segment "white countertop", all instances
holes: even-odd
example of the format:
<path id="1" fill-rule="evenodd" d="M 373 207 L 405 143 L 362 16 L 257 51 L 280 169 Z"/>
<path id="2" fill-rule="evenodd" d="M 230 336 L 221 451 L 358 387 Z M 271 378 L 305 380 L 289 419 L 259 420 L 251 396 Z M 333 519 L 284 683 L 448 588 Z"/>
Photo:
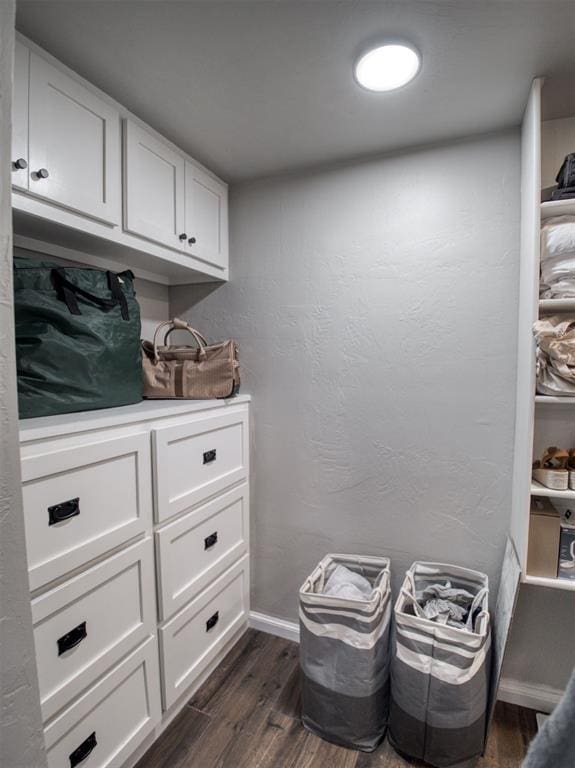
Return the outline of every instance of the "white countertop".
<path id="1" fill-rule="evenodd" d="M 145 400 L 136 404 L 106 409 L 63 414 L 20 420 L 20 442 L 28 442 L 73 433 L 123 425 L 133 423 L 183 415 L 200 411 L 229 407 L 249 402 L 251 399 L 250 395 L 239 395 L 229 399 L 205 400 Z"/>

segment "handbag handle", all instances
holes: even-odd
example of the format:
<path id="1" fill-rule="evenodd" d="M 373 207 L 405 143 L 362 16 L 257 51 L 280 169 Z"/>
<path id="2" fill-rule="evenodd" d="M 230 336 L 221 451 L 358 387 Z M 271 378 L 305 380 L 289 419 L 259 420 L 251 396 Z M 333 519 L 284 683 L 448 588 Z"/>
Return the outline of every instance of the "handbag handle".
<path id="1" fill-rule="evenodd" d="M 192 328 L 186 324 L 182 326 L 180 325 L 169 328 L 164 335 L 164 346 L 167 346 L 168 336 L 175 330 L 188 330 L 197 336 L 197 339 L 200 339 L 204 347 L 209 345 L 205 337 L 196 329 Z M 183 323 L 177 317 L 173 320 L 179 323 Z"/>
<path id="2" fill-rule="evenodd" d="M 121 287 L 118 275 L 110 271 L 106 272 L 109 287 L 112 297 L 111 299 L 103 298 L 87 291 L 76 285 L 68 279 L 64 268 L 58 267 L 52 269 L 51 273 L 54 286 L 67 306 L 72 315 L 82 315 L 76 296 L 81 296 L 95 304 L 105 311 L 109 311 L 120 304 L 122 320 L 129 320 L 129 311 L 126 297 Z"/>
<path id="3" fill-rule="evenodd" d="M 186 330 L 193 336 L 199 349 L 199 353 L 201 357 L 206 355 L 205 349 L 206 343 L 202 336 L 186 322 L 178 318 L 171 320 L 165 321 L 158 325 L 154 334 L 153 341 L 154 362 L 156 365 L 159 361 L 158 347 L 157 340 L 161 329 L 168 327 L 165 338 L 174 330 Z"/>

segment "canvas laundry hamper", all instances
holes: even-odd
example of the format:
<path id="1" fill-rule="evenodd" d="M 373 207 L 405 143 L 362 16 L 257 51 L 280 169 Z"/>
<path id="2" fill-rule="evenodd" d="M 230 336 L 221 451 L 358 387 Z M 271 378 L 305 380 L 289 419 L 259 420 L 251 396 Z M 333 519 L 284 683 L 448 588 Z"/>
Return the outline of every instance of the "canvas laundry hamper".
<path id="1" fill-rule="evenodd" d="M 385 735 L 389 710 L 389 641 L 392 606 L 390 590 L 390 564 L 387 558 L 329 554 L 321 561 L 300 589 L 300 661 L 302 677 L 302 720 L 305 727 L 326 740 L 348 747 L 365 751 L 373 751 Z M 325 583 L 338 564 L 367 578 L 374 588 L 370 599 L 360 600 L 322 594 Z"/>
<path id="2" fill-rule="evenodd" d="M 391 675 L 391 707 L 388 739 L 398 752 L 440 768 L 463 765 L 482 754 L 485 742 L 490 670 L 490 618 L 488 608 L 488 577 L 479 572 L 451 565 L 415 562 L 408 571 L 394 609 L 395 628 L 392 646 Z M 422 616 L 417 600 L 426 586 L 448 582 L 455 588 L 466 589 L 474 595 L 468 629 L 438 623 Z"/>

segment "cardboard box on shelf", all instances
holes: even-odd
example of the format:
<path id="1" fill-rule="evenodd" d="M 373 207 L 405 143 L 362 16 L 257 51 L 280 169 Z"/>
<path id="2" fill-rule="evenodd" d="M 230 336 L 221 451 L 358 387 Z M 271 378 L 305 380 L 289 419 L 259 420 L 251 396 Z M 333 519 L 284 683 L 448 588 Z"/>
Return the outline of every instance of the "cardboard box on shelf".
<path id="1" fill-rule="evenodd" d="M 548 499 L 542 498 L 533 498 L 531 507 L 528 548 L 527 571 L 529 575 L 541 577 L 556 578 L 558 574 L 558 558 L 561 530 L 561 516 Z"/>

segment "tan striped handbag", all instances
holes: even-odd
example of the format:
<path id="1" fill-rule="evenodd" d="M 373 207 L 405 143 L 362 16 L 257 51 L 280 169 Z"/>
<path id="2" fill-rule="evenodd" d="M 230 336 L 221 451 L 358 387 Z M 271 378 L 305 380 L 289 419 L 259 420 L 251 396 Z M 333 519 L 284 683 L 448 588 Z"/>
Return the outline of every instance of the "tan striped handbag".
<path id="1" fill-rule="evenodd" d="M 240 379 L 237 342 L 230 340 L 211 345 L 207 342 L 203 335 L 179 318 L 163 322 L 157 328 L 152 342 L 142 341 L 142 355 L 144 390 L 144 397 L 154 399 L 214 399 L 231 397 L 239 391 Z M 175 330 L 185 330 L 195 339 L 195 345 L 168 345 L 168 337 Z M 157 344 L 161 330 L 165 329 L 162 347 Z"/>

